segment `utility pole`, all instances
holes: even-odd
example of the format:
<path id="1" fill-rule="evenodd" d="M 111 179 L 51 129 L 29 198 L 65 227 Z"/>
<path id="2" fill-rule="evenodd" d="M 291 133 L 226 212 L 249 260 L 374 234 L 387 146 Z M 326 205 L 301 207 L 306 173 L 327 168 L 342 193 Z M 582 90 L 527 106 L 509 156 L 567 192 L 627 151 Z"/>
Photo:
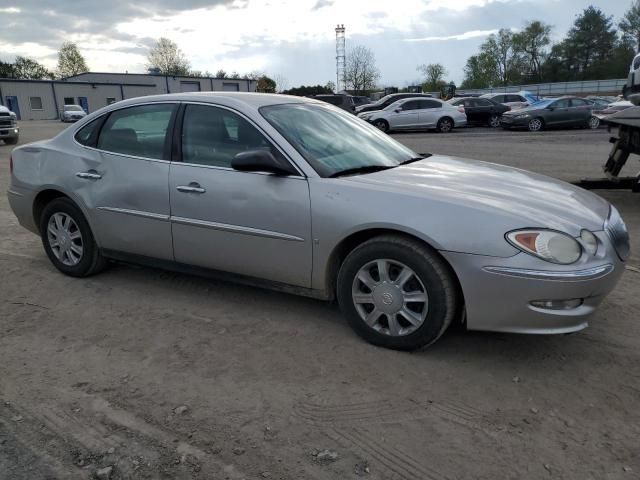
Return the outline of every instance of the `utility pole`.
<path id="1" fill-rule="evenodd" d="M 345 37 L 345 29 L 344 24 L 340 25 L 337 25 L 335 29 L 336 35 L 336 74 L 337 78 L 336 85 L 336 93 L 340 92 L 346 89 L 346 60 Z"/>

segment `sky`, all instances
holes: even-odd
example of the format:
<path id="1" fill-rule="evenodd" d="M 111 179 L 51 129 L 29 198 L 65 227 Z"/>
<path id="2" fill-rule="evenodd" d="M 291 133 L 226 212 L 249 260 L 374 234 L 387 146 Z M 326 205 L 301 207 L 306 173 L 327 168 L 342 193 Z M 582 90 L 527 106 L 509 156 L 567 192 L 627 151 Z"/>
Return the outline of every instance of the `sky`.
<path id="1" fill-rule="evenodd" d="M 380 86 L 404 86 L 417 83 L 421 78 L 416 66 L 436 62 L 444 65 L 447 71 L 446 79 L 461 83 L 466 59 L 475 53 L 487 36 L 501 28 L 521 29 L 528 20 L 540 20 L 553 26 L 552 35 L 554 41 L 560 40 L 571 26 L 577 14 L 590 5 L 599 6 L 607 15 L 613 15 L 616 24 L 631 4 L 630 0 L 192 0 L 3 0 L 0 4 L 0 60 L 11 61 L 18 55 L 32 57 L 55 70 L 59 45 L 66 40 L 76 42 L 92 71 L 117 72 L 146 72 L 146 54 L 160 36 L 167 37 L 176 42 L 189 59 L 194 70 L 215 72 L 220 69 L 241 74 L 259 71 L 281 80 L 284 87 L 325 83 L 336 80 L 335 53 L 335 25 L 345 24 L 347 49 L 360 44 L 373 50 L 381 75 Z"/>

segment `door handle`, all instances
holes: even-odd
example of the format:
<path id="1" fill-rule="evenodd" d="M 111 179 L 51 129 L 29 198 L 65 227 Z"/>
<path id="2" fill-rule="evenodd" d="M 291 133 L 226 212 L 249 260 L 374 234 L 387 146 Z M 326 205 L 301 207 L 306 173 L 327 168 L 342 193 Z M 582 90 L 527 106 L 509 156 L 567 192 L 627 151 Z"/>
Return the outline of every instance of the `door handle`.
<path id="1" fill-rule="evenodd" d="M 192 183 L 187 186 L 177 186 L 176 189 L 177 191 L 185 193 L 191 193 L 202 194 L 206 192 L 206 190 L 196 183 Z"/>
<path id="2" fill-rule="evenodd" d="M 76 177 L 84 179 L 98 180 L 102 178 L 102 175 L 97 173 L 94 169 L 86 172 L 78 172 L 76 173 Z"/>

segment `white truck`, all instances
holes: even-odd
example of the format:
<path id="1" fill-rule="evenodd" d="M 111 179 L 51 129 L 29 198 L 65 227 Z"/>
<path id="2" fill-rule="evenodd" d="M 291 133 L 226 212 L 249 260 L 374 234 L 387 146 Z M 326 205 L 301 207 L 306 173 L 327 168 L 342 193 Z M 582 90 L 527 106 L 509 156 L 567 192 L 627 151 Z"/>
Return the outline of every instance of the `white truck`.
<path id="1" fill-rule="evenodd" d="M 5 144 L 13 145 L 17 144 L 19 139 L 19 128 L 17 124 L 17 118 L 16 114 L 5 107 L 0 105 L 0 140 L 4 140 Z"/>

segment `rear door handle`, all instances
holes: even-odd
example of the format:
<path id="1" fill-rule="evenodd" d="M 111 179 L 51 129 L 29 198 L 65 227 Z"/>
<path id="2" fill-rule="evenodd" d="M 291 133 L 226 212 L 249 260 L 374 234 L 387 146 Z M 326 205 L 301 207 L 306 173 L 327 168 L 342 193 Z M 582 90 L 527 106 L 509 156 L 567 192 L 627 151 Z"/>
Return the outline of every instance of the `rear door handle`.
<path id="1" fill-rule="evenodd" d="M 177 186 L 176 189 L 177 191 L 185 193 L 191 193 L 202 194 L 206 192 L 207 191 L 198 184 L 198 183 L 193 182 L 186 186 Z"/>
<path id="2" fill-rule="evenodd" d="M 76 177 L 84 179 L 98 180 L 102 178 L 102 175 L 98 173 L 94 170 L 89 170 L 91 171 L 83 172 L 78 172 L 76 173 Z"/>

